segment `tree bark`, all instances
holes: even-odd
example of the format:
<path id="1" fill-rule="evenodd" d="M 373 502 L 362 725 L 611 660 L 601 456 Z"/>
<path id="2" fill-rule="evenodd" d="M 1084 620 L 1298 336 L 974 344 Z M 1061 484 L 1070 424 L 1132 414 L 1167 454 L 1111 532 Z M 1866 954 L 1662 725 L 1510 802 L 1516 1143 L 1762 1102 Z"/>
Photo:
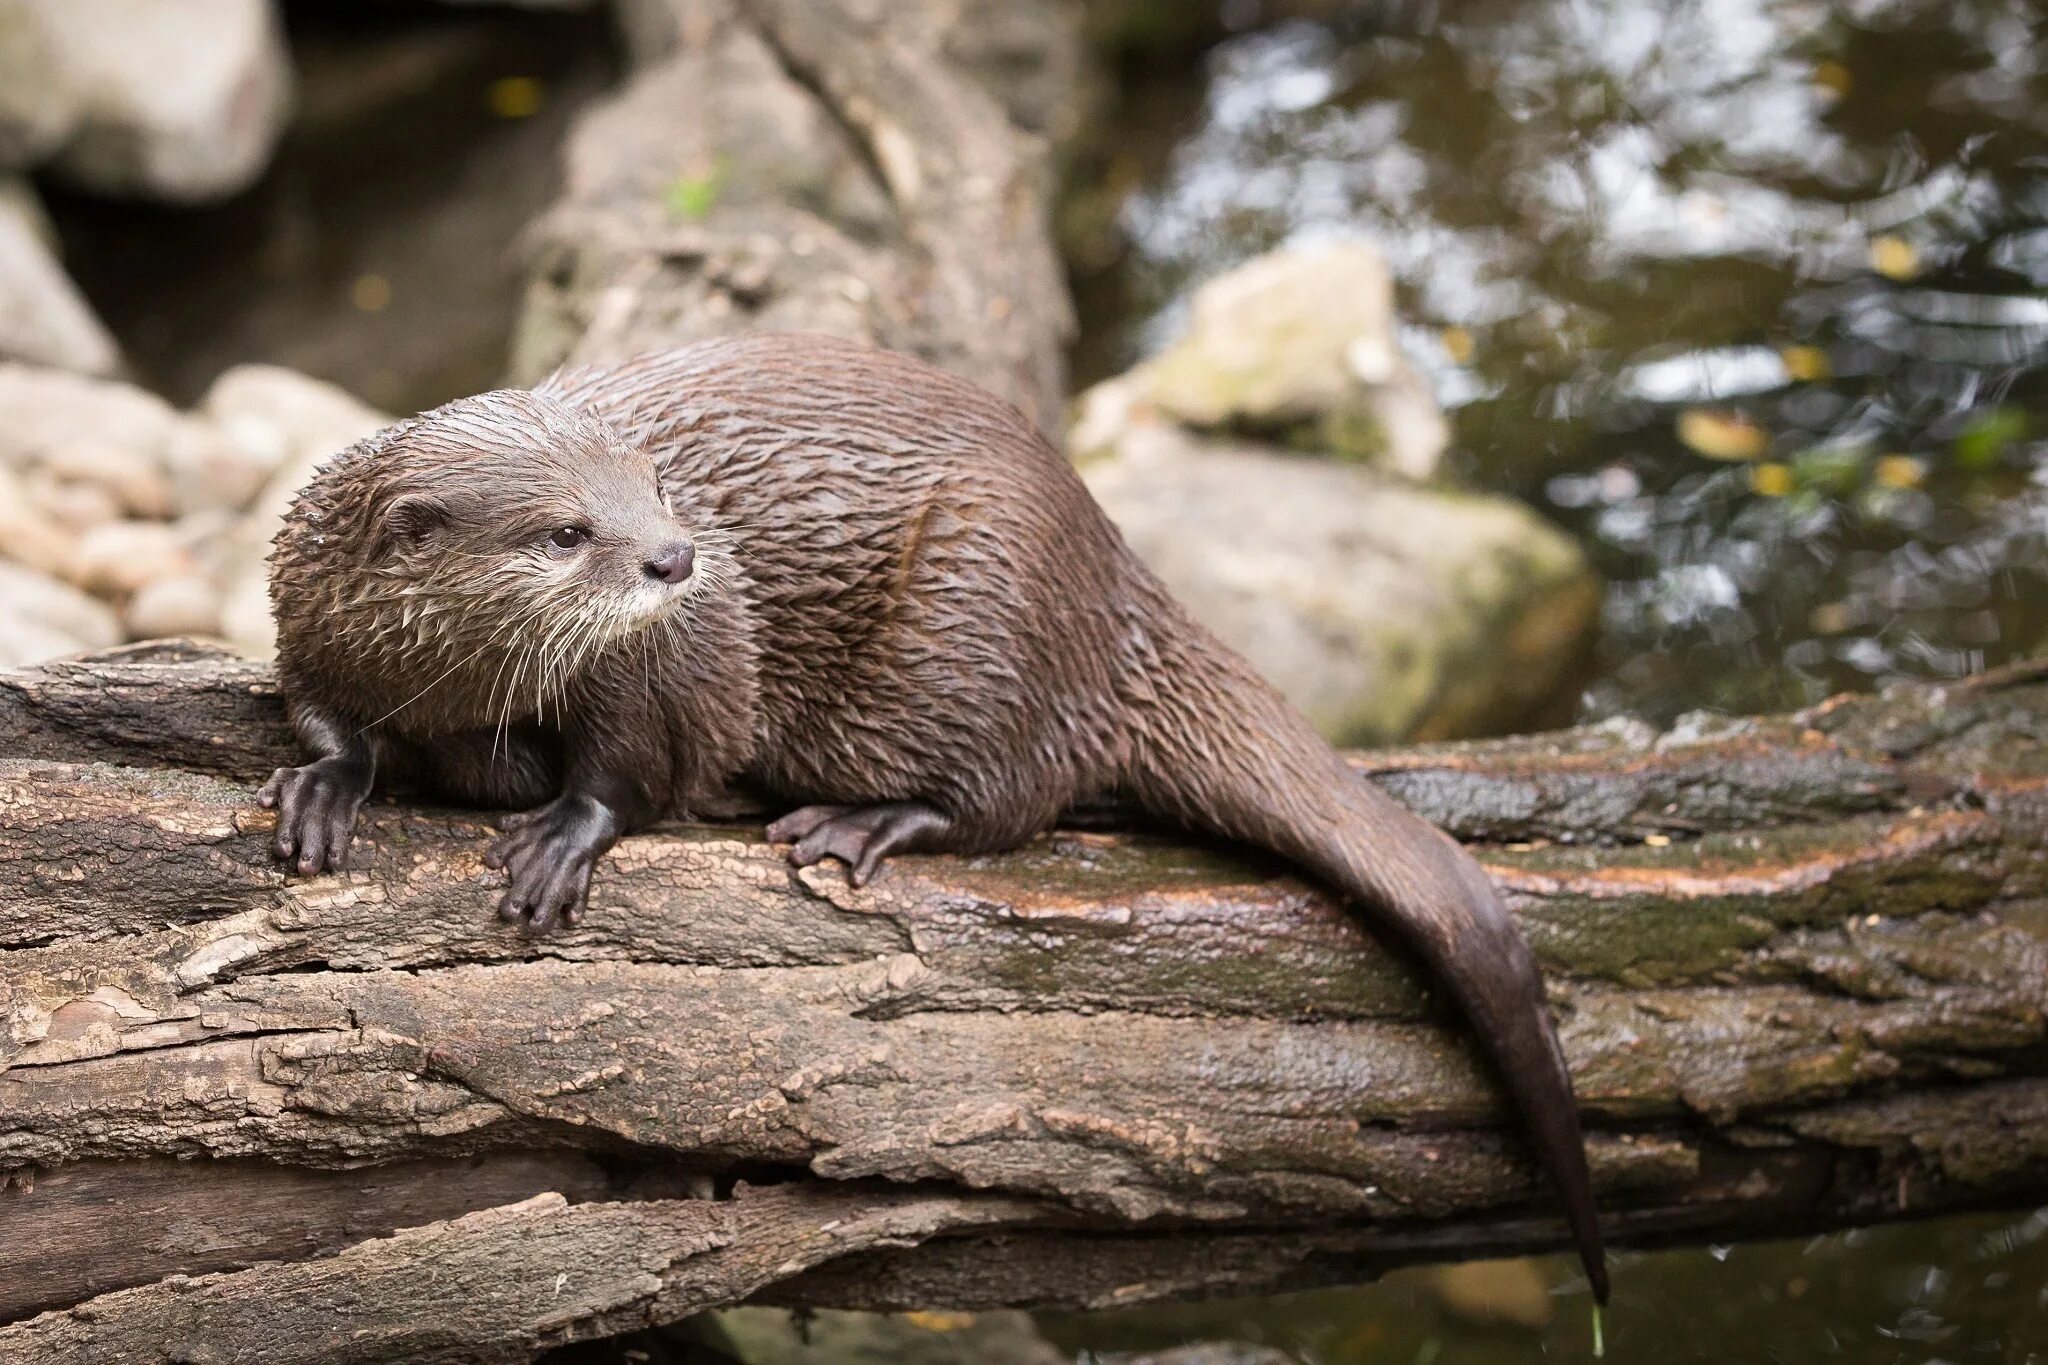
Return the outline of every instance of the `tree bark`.
<path id="1" fill-rule="evenodd" d="M 385 802 L 366 809 L 348 873 L 288 880 L 270 862 L 253 784 L 293 756 L 267 669 L 170 644 L 0 676 L 0 1105 L 0 1322 L 0 1359 L 229 1359 L 246 1338 L 269 1360 L 499 1359 L 740 1299 L 838 1306 L 1082 1305 L 1358 1279 L 1405 1261 L 1556 1246 L 1562 1234 L 1491 1084 L 1415 975 L 1351 915 L 1275 863 L 1153 835 L 1070 828 L 1001 858 L 901 857 L 861 891 L 834 866 L 792 871 L 752 828 L 670 827 L 624 841 L 601 869 L 583 928 L 534 942 L 494 921 L 484 815 Z M 1357 756 L 1360 773 L 1477 844 L 1542 958 L 1588 1122 L 1596 1181 L 1620 1242 L 1748 1236 L 2029 1198 L 2048 1192 L 2048 665 L 1659 735 L 1627 725 Z"/>

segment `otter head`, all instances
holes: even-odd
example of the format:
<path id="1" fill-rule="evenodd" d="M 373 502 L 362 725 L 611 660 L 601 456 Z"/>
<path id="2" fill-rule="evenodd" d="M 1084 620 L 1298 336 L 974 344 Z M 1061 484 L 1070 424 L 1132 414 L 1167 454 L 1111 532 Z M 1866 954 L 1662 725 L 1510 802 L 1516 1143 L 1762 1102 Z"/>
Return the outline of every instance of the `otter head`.
<path id="1" fill-rule="evenodd" d="M 598 652 L 663 623 L 686 624 L 692 600 L 725 585 L 733 569 L 728 540 L 664 490 L 653 459 L 602 422 L 545 395 L 507 389 L 463 399 L 387 428 L 326 465 L 293 509 L 273 557 L 272 594 L 279 621 L 281 656 L 317 650 L 325 666 L 385 677 L 395 686 L 416 687 L 420 675 L 445 669 L 472 675 L 474 685 L 435 689 L 469 696 L 486 686 L 499 713 L 519 694 L 546 702 Z"/>

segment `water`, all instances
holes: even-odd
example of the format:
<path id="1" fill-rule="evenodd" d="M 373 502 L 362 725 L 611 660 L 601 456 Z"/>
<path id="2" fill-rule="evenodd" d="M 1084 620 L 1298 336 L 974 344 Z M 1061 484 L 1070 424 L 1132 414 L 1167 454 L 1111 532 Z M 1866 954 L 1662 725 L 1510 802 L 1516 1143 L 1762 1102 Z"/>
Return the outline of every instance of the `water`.
<path id="1" fill-rule="evenodd" d="M 2038 1214 L 1956 1218 L 1933 1224 L 1867 1229 L 1798 1240 L 1618 1258 L 1615 1295 L 1606 1319 L 1607 1360 L 1652 1365 L 1830 1362 L 1834 1365 L 2022 1365 L 2048 1360 L 2048 1211 Z M 1372 1286 L 1205 1305 L 1174 1305 L 1043 1320 L 1047 1334 L 1083 1362 L 1204 1339 L 1260 1342 L 1308 1365 L 1515 1365 L 1525 1362 L 1589 1359 L 1589 1321 L 1582 1281 L 1564 1258 L 1546 1258 L 1542 1267 L 1556 1291 L 1552 1321 L 1542 1329 L 1478 1325 L 1453 1317 L 1406 1275 Z"/>
<path id="2" fill-rule="evenodd" d="M 1387 253 L 1401 287 L 1407 345 L 1454 420 L 1462 478 L 1524 496 L 1582 537 L 1612 585 L 1596 672 L 1578 702 L 1582 718 L 1781 708 L 1898 678 L 1951 676 L 2048 649 L 2048 446 L 2039 439 L 2048 333 L 2048 72 L 2034 7 L 2002 0 L 1915 4 L 1909 0 L 1485 0 L 1476 4 L 1350 4 L 1323 22 L 1276 22 L 1235 35 L 1213 50 L 1201 99 L 1177 124 L 1143 105 L 1162 138 L 1113 165 L 1107 180 L 1139 181 L 1118 215 L 1130 250 L 1108 284 L 1133 322 L 1080 363 L 1099 372 L 1127 362 L 1171 333 L 1192 284 L 1262 249 L 1323 233 L 1365 233 Z"/>

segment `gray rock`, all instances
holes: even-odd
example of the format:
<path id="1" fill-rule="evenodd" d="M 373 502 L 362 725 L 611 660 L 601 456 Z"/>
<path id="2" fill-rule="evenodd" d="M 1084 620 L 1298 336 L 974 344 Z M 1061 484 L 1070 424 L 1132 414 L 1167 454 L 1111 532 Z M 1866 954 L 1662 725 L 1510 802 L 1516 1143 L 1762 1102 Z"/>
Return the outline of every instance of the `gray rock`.
<path id="1" fill-rule="evenodd" d="M 152 582 L 189 575 L 195 566 L 185 540 L 176 527 L 167 522 L 118 520 L 97 525 L 78 538 L 66 576 L 76 585 L 102 598 L 125 599 Z"/>
<path id="2" fill-rule="evenodd" d="M 118 644 L 123 636 L 113 610 L 77 589 L 16 564 L 0 560 L 0 667 L 10 668 Z"/>
<path id="3" fill-rule="evenodd" d="M 1294 443 L 1359 459 L 1418 480 L 1433 476 L 1448 441 L 1448 428 L 1422 380 L 1396 345 L 1391 275 L 1377 250 L 1360 240 L 1339 240 L 1267 253 L 1208 282 L 1193 295 L 1187 332 L 1180 341 L 1130 375 L 1151 405 L 1188 426 L 1273 433 Z"/>
<path id="4" fill-rule="evenodd" d="M 214 636 L 220 634 L 221 592 L 215 583 L 201 574 L 183 574 L 143 583 L 126 605 L 121 616 L 128 637 L 135 640 L 174 637 Z"/>
<path id="5" fill-rule="evenodd" d="M 1582 647 L 1597 613 L 1601 590 L 1575 543 L 1512 499 L 1435 491 L 1352 464 L 1300 456 L 1248 443 L 1198 436 L 1161 420 L 1131 417 L 1114 440 L 1082 461 L 1082 475 L 1136 551 L 1203 623 L 1242 653 L 1335 741 L 1359 744 L 1465 735 L 1511 725 L 1552 696 Z"/>
<path id="6" fill-rule="evenodd" d="M 59 145 L 76 123 L 79 102 L 76 90 L 66 79 L 53 54 L 54 43 L 46 14 L 52 0 L 0 0 L 0 169 L 22 168 L 35 164 Z"/>
<path id="7" fill-rule="evenodd" d="M 69 561 L 72 539 L 71 528 L 33 497 L 23 479 L 11 468 L 0 462 L 0 554 L 47 575 L 60 575 Z M 110 517 L 114 510 L 109 502 L 107 510 Z"/>
<path id="8" fill-rule="evenodd" d="M 49 27 L 53 68 L 79 101 L 77 121 L 52 164 L 67 179 L 97 192 L 188 202 L 215 200 L 245 187 L 262 172 L 285 123 L 291 81 L 280 25 L 269 0 L 49 0 L 41 7 Z"/>
<path id="9" fill-rule="evenodd" d="M 959 5 L 765 4 L 744 0 L 628 0 L 623 16 L 641 68 L 613 101 L 584 115 L 569 145 L 564 197 L 529 233 L 534 273 L 513 347 L 512 381 L 531 382 L 558 365 L 609 361 L 655 346 L 747 331 L 800 329 L 827 332 L 914 352 L 1009 397 L 1048 427 L 1064 403 L 1060 354 L 1071 316 L 1043 208 L 1049 167 L 1043 138 L 1019 130 L 969 67 L 999 68 L 1022 53 L 1032 74 L 1016 105 L 1056 103 L 1078 37 L 1046 7 L 1040 32 L 1016 32 L 1018 21 L 964 52 L 951 27 L 991 0 Z M 832 55 L 850 47 L 863 59 L 838 64 Z"/>
<path id="10" fill-rule="evenodd" d="M 0 462 L 12 466 L 37 497 L 49 496 L 69 488 L 86 488 L 105 496 L 123 516 L 160 519 L 196 509 L 193 480 L 187 476 L 187 466 L 219 439 L 156 396 L 132 385 L 39 367 L 0 363 Z"/>
<path id="11" fill-rule="evenodd" d="M 119 348 L 57 260 L 54 237 L 27 182 L 0 176 L 0 359 L 18 360 L 96 375 L 112 374 L 121 364 Z M 0 8 L 0 63 L 4 63 L 5 10 Z M 7 76 L 0 70 L 0 100 L 5 98 Z M 5 138 L 5 113 L 0 111 L 0 138 Z"/>
<path id="12" fill-rule="evenodd" d="M 263 487 L 236 526 L 211 549 L 207 566 L 222 586 L 219 632 L 246 652 L 261 658 L 275 651 L 275 630 L 268 597 L 267 560 L 269 546 L 295 493 L 309 481 L 318 465 L 392 420 L 337 387 L 279 367 L 251 365 L 228 370 L 214 384 L 197 409 L 221 435 L 272 470 Z"/>

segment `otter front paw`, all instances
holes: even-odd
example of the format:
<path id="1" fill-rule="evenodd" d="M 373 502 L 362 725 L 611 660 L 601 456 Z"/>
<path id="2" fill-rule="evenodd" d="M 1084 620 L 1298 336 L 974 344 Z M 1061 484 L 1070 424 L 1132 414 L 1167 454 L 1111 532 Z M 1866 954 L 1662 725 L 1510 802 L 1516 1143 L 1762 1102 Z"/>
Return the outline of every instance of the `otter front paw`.
<path id="1" fill-rule="evenodd" d="M 309 875 L 325 870 L 339 870 L 344 864 L 356 816 L 371 787 L 371 775 L 364 765 L 339 757 L 328 757 L 298 768 L 278 768 L 258 793 L 259 805 L 278 810 L 277 830 L 272 843 L 272 854 L 300 874 Z"/>
<path id="2" fill-rule="evenodd" d="M 521 923 L 532 934 L 547 933 L 558 921 L 574 926 L 582 921 L 591 875 L 596 862 L 618 838 L 619 820 L 605 804 L 584 795 L 566 794 L 537 809 L 505 818 L 504 831 L 483 856 L 486 866 L 510 872 L 510 886 L 498 904 L 499 918 L 509 923 Z"/>

